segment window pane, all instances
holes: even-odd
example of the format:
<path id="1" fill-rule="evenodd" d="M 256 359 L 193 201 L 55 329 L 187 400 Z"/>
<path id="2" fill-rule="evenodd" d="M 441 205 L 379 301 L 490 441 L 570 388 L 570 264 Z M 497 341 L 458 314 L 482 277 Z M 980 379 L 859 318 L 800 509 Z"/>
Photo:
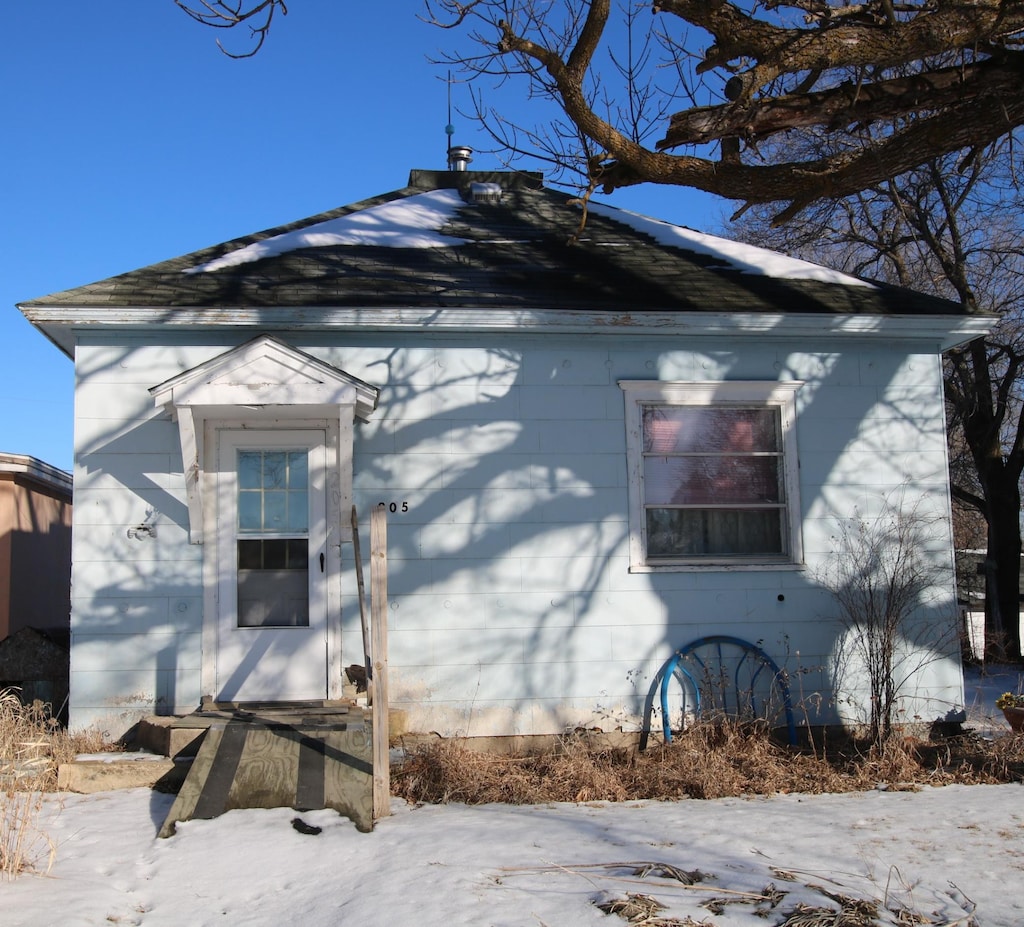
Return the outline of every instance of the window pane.
<path id="1" fill-rule="evenodd" d="M 263 526 L 262 513 L 262 494 L 257 491 L 243 491 L 239 493 L 238 511 L 239 529 L 243 531 L 259 531 Z"/>
<path id="2" fill-rule="evenodd" d="M 263 529 L 270 531 L 277 531 L 284 530 L 287 525 L 286 517 L 287 493 L 283 491 L 268 491 L 263 494 L 264 504 L 264 514 Z"/>
<path id="3" fill-rule="evenodd" d="M 644 484 L 645 502 L 650 505 L 670 505 L 777 503 L 782 501 L 779 474 L 780 459 L 776 457 L 649 457 L 644 460 Z"/>
<path id="4" fill-rule="evenodd" d="M 305 539 L 289 539 L 286 541 L 287 549 L 287 562 L 290 569 L 306 569 L 308 562 L 308 541 Z"/>
<path id="5" fill-rule="evenodd" d="M 291 531 L 306 532 L 308 525 L 308 497 L 306 492 L 289 492 L 288 499 L 287 529 Z"/>
<path id="6" fill-rule="evenodd" d="M 239 488 L 244 489 L 259 489 L 262 485 L 262 454 L 258 451 L 240 451 L 238 455 L 238 472 Z"/>
<path id="7" fill-rule="evenodd" d="M 782 531 L 782 511 L 778 509 L 756 510 L 699 510 L 647 509 L 646 514 L 647 542 L 648 558 L 661 559 L 712 556 L 768 555 L 785 553 Z"/>
<path id="8" fill-rule="evenodd" d="M 306 488 L 308 481 L 308 472 L 307 453 L 304 451 L 296 451 L 288 453 L 288 465 L 289 469 L 288 482 L 289 488 L 295 490 L 301 490 Z"/>
<path id="9" fill-rule="evenodd" d="M 239 529 L 243 531 L 289 531 L 304 533 L 308 530 L 308 457 L 306 451 L 240 451 L 238 455 L 238 493 Z"/>
<path id="10" fill-rule="evenodd" d="M 287 542 L 284 540 L 273 539 L 263 541 L 263 568 L 269 570 L 282 570 L 287 568 Z"/>
<path id="11" fill-rule="evenodd" d="M 650 405 L 643 408 L 643 449 L 645 453 L 662 454 L 693 453 L 747 453 L 757 451 L 775 452 L 779 449 L 778 412 L 773 408 L 717 408 Z"/>
<path id="12" fill-rule="evenodd" d="M 285 627 L 308 626 L 308 541 L 303 539 L 238 540 L 238 627 Z"/>
<path id="13" fill-rule="evenodd" d="M 263 469 L 263 484 L 265 489 L 284 489 L 287 484 L 287 452 L 264 452 Z"/>
<path id="14" fill-rule="evenodd" d="M 238 569 L 259 569 L 262 564 L 262 542 L 258 540 L 240 540 L 238 543 Z"/>
<path id="15" fill-rule="evenodd" d="M 238 627 L 309 627 L 308 603 L 308 578 L 305 570 L 238 570 Z"/>

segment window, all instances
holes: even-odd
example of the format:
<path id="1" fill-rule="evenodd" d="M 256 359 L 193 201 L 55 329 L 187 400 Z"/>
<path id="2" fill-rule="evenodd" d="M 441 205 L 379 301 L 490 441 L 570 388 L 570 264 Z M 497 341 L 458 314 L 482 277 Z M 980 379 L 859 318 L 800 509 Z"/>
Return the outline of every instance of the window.
<path id="1" fill-rule="evenodd" d="M 801 561 L 795 439 L 795 395 L 801 383 L 747 382 L 699 383 L 619 381 L 625 395 L 630 498 L 630 559 L 633 572 L 717 565 L 744 568 L 766 568 L 798 565 Z"/>
<path id="2" fill-rule="evenodd" d="M 304 450 L 273 450 L 237 450 L 237 611 L 239 627 L 308 627 L 309 533 L 308 452 Z"/>

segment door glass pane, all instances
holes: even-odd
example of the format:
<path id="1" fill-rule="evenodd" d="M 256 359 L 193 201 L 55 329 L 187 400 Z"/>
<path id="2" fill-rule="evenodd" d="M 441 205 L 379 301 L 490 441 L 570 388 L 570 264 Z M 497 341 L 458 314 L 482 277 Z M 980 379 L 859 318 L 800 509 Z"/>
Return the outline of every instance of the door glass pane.
<path id="1" fill-rule="evenodd" d="M 264 489 L 286 488 L 287 483 L 287 453 L 275 451 L 271 452 L 263 452 L 263 478 L 262 483 Z"/>
<path id="2" fill-rule="evenodd" d="M 297 489 L 308 484 L 308 464 L 307 453 L 304 451 L 294 451 L 288 453 L 289 483 L 293 489 Z"/>
<path id="3" fill-rule="evenodd" d="M 238 626 L 242 628 L 265 627 L 309 627 L 308 602 L 308 576 L 306 571 L 270 570 L 238 570 Z"/>
<path id="4" fill-rule="evenodd" d="M 263 528 L 269 530 L 283 530 L 287 523 L 286 519 L 287 511 L 287 494 L 282 491 L 269 490 L 263 493 Z"/>
<path id="5" fill-rule="evenodd" d="M 291 532 L 306 532 L 308 524 L 308 494 L 304 492 L 291 492 L 288 494 L 287 507 L 284 525 L 285 529 Z"/>
<path id="6" fill-rule="evenodd" d="M 238 503 L 238 518 L 240 531 L 258 531 L 262 525 L 262 496 L 260 492 L 254 492 L 240 491 Z"/>
<path id="7" fill-rule="evenodd" d="M 238 451 L 238 528 L 240 532 L 308 532 L 308 472 L 307 451 Z"/>
<path id="8" fill-rule="evenodd" d="M 309 627 L 308 459 L 306 451 L 238 451 L 238 467 L 237 612 L 237 627 Z"/>
<path id="9" fill-rule="evenodd" d="M 238 477 L 239 487 L 243 489 L 260 489 L 262 485 L 262 455 L 258 452 L 239 452 Z"/>

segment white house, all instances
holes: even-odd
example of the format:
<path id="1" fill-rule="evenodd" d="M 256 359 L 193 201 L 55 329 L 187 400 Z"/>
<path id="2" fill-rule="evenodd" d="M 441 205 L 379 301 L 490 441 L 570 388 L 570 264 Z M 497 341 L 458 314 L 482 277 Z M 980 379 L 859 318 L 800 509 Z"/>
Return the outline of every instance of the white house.
<path id="1" fill-rule="evenodd" d="M 931 637 L 913 641 L 922 658 L 909 688 L 914 716 L 932 721 L 962 707 L 939 354 L 987 330 L 990 320 L 966 315 L 959 306 L 594 204 L 580 232 L 580 207 L 530 174 L 415 171 L 401 190 L 100 282 L 20 304 L 20 310 L 76 364 L 71 723 L 120 734 L 145 715 L 190 712 L 205 694 L 226 701 L 322 699 L 341 694 L 343 666 L 364 661 L 348 513 L 354 503 L 364 527 L 374 506 L 389 510 L 390 698 L 411 731 L 477 735 L 555 733 L 579 727 L 636 730 L 658 672 L 675 649 L 711 633 L 755 642 L 785 670 L 811 721 L 855 715 L 858 693 L 840 692 L 832 669 L 847 633 L 823 579 L 843 523 L 873 516 L 894 500 L 929 517 L 928 553 L 942 578 L 919 604 Z"/>

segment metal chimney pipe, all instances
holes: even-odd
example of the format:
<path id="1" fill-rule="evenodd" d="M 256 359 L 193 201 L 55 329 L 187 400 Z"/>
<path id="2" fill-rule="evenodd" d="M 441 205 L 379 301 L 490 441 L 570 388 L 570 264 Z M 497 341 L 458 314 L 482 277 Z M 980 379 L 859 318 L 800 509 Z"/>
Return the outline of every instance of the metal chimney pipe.
<path id="1" fill-rule="evenodd" d="M 448 165 L 450 171 L 462 172 L 467 170 L 467 166 L 471 161 L 472 148 L 465 146 L 455 146 L 448 149 Z"/>

